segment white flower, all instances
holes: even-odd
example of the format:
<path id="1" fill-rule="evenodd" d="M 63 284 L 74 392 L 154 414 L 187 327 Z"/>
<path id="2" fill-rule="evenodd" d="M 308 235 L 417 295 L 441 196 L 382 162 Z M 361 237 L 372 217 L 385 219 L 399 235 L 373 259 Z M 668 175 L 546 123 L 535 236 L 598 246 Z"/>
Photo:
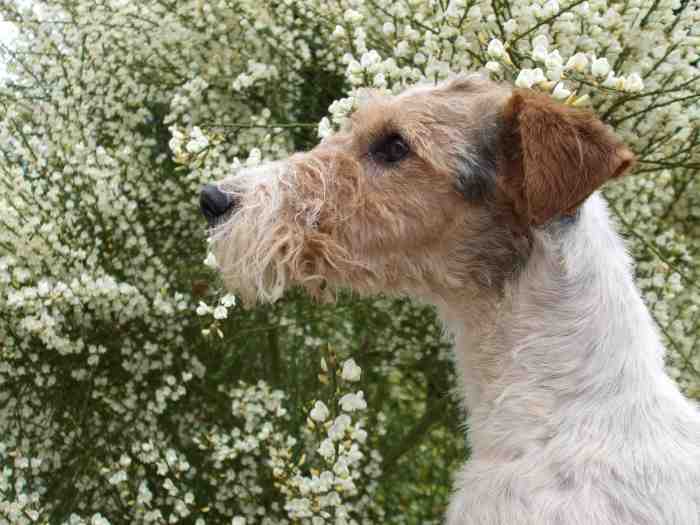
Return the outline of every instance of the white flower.
<path id="1" fill-rule="evenodd" d="M 547 69 L 551 69 L 560 68 L 563 66 L 563 60 L 558 50 L 554 50 L 548 54 L 545 60 L 545 65 Z"/>
<path id="2" fill-rule="evenodd" d="M 259 148 L 252 148 L 246 161 L 246 166 L 250 167 L 254 167 L 260 164 L 262 158 L 262 154 Z"/>
<path id="3" fill-rule="evenodd" d="M 396 46 L 394 51 L 394 55 L 398 57 L 403 57 L 409 54 L 410 48 L 409 44 L 407 41 L 401 40 Z"/>
<path id="4" fill-rule="evenodd" d="M 364 399 L 364 395 L 362 391 L 358 391 L 356 394 L 350 393 L 343 396 L 339 401 L 340 404 L 343 410 L 347 412 L 352 412 L 356 410 L 364 410 L 367 406 L 366 402 Z"/>
<path id="5" fill-rule="evenodd" d="M 232 307 L 236 305 L 236 297 L 233 293 L 228 293 L 221 298 L 220 301 L 222 305 L 228 308 Z"/>
<path id="6" fill-rule="evenodd" d="M 345 19 L 352 24 L 357 24 L 361 22 L 364 17 L 364 15 L 358 11 L 356 11 L 353 9 L 348 9 L 345 13 Z"/>
<path id="7" fill-rule="evenodd" d="M 541 68 L 536 68 L 532 70 L 533 79 L 535 84 L 541 83 L 542 82 L 546 82 L 546 78 Z"/>
<path id="8" fill-rule="evenodd" d="M 566 64 L 565 68 L 575 70 L 579 72 L 584 72 L 588 64 L 588 59 L 584 53 L 579 52 L 574 55 L 570 57 Z"/>
<path id="9" fill-rule="evenodd" d="M 318 136 L 323 139 L 331 135 L 333 130 L 332 129 L 330 121 L 327 117 L 323 117 L 319 124 L 318 129 Z"/>
<path id="10" fill-rule="evenodd" d="M 356 24 L 362 21 L 364 17 L 361 13 L 355 10 L 351 9 L 350 9 L 345 12 L 344 17 L 346 21 L 352 24 Z"/>
<path id="11" fill-rule="evenodd" d="M 91 518 L 90 524 L 93 525 L 110 525 L 110 522 L 99 513 L 95 513 Z"/>
<path id="12" fill-rule="evenodd" d="M 309 415 L 314 420 L 318 422 L 323 422 L 329 417 L 330 412 L 327 406 L 321 401 L 316 401 L 316 402 Z"/>
<path id="13" fill-rule="evenodd" d="M 209 306 L 205 303 L 201 301 L 200 301 L 196 310 L 197 315 L 201 316 L 205 315 L 211 311 L 211 307 Z"/>
<path id="14" fill-rule="evenodd" d="M 169 146 L 172 152 L 177 155 L 181 153 L 182 144 L 186 136 L 175 126 L 171 126 L 168 128 L 171 133 L 172 137 L 169 142 Z"/>
<path id="15" fill-rule="evenodd" d="M 246 525 L 246 518 L 241 516 L 237 516 L 233 518 L 231 522 L 231 525 Z"/>
<path id="16" fill-rule="evenodd" d="M 37 294 L 41 297 L 45 297 L 50 293 L 51 287 L 49 283 L 45 280 L 41 280 L 38 284 L 37 287 Z"/>
<path id="17" fill-rule="evenodd" d="M 335 455 L 335 447 L 332 440 L 328 438 L 322 441 L 318 449 L 319 454 L 323 457 L 328 461 Z"/>
<path id="18" fill-rule="evenodd" d="M 542 10 L 543 16 L 549 17 L 559 12 L 560 8 L 559 3 L 555 0 L 548 0 L 544 5 Z"/>
<path id="19" fill-rule="evenodd" d="M 356 382 L 360 380 L 362 370 L 361 369 L 352 358 L 347 360 L 343 364 L 341 375 L 342 379 L 352 382 Z"/>
<path id="20" fill-rule="evenodd" d="M 357 427 L 352 430 L 351 435 L 352 439 L 360 443 L 364 443 L 366 440 L 368 435 L 366 431 L 363 429 L 356 426 Z"/>
<path id="21" fill-rule="evenodd" d="M 213 317 L 218 320 L 221 320 L 226 318 L 228 314 L 227 308 L 225 306 L 221 305 L 214 308 L 213 313 Z"/>
<path id="22" fill-rule="evenodd" d="M 215 255 L 211 252 L 209 252 L 206 257 L 204 261 L 204 265 L 215 270 L 218 266 Z"/>
<path id="23" fill-rule="evenodd" d="M 204 138 L 200 140 L 192 140 L 188 142 L 185 148 L 189 153 L 197 154 L 206 148 L 209 144 L 208 139 Z"/>
<path id="24" fill-rule="evenodd" d="M 166 478 L 164 482 L 163 481 L 163 486 L 170 495 L 173 496 L 178 493 L 178 489 L 170 478 Z M 167 471 L 167 466 L 166 468 L 166 473 Z"/>
<path id="25" fill-rule="evenodd" d="M 333 468 L 333 472 L 340 478 L 346 478 L 350 475 L 348 466 L 347 461 L 344 457 L 339 457 L 336 463 Z"/>
<path id="26" fill-rule="evenodd" d="M 609 88 L 621 90 L 625 90 L 625 84 L 626 80 L 624 76 L 616 77 L 611 70 L 608 75 L 602 85 Z"/>
<path id="27" fill-rule="evenodd" d="M 644 83 L 642 77 L 637 73 L 631 73 L 627 78 L 625 85 L 625 90 L 631 92 L 641 92 L 644 88 Z"/>
<path id="28" fill-rule="evenodd" d="M 522 69 L 515 81 L 515 85 L 522 88 L 530 88 L 534 85 L 538 83 L 546 81 L 544 74 L 540 68 L 533 69 Z"/>
<path id="29" fill-rule="evenodd" d="M 501 66 L 498 62 L 490 61 L 486 63 L 484 67 L 489 71 L 493 73 L 497 73 L 501 71 Z"/>
<path id="30" fill-rule="evenodd" d="M 583 15 L 587 15 L 590 11 L 590 6 L 589 2 L 586 1 L 576 7 L 576 9 L 579 13 Z"/>
<path id="31" fill-rule="evenodd" d="M 362 67 L 366 69 L 370 69 L 375 66 L 381 61 L 381 57 L 375 49 L 370 51 L 362 54 L 360 61 Z"/>
<path id="32" fill-rule="evenodd" d="M 139 486 L 137 498 L 137 502 L 143 505 L 147 505 L 151 503 L 153 497 L 152 493 L 149 489 L 146 481 L 142 481 Z"/>
<path id="33" fill-rule="evenodd" d="M 250 152 L 246 161 L 246 166 L 253 167 L 259 165 L 262 160 L 262 153 L 259 148 L 254 148 L 250 150 Z"/>
<path id="34" fill-rule="evenodd" d="M 560 68 L 555 68 L 547 69 L 547 71 L 546 75 L 548 79 L 554 82 L 561 80 L 564 71 L 563 67 L 558 67 Z"/>
<path id="35" fill-rule="evenodd" d="M 346 33 L 344 28 L 337 24 L 331 36 L 335 39 L 339 39 L 345 36 Z"/>
<path id="36" fill-rule="evenodd" d="M 503 44 L 500 40 L 496 39 L 492 39 L 488 45 L 487 52 L 491 57 L 496 58 L 502 58 L 506 56 L 505 48 Z"/>
<path id="37" fill-rule="evenodd" d="M 346 430 L 351 423 L 351 418 L 346 414 L 340 414 L 334 421 L 331 426 L 328 430 L 328 437 L 335 441 L 339 440 L 343 438 Z"/>
<path id="38" fill-rule="evenodd" d="M 591 71 L 594 76 L 598 77 L 602 77 L 607 75 L 611 68 L 606 58 L 597 58 L 592 61 L 591 67 Z"/>
<path id="39" fill-rule="evenodd" d="M 517 23 L 515 19 L 510 19 L 504 23 L 503 26 L 506 33 L 511 34 L 515 32 L 517 28 Z"/>
<path id="40" fill-rule="evenodd" d="M 560 100 L 564 100 L 568 98 L 572 93 L 570 90 L 566 89 L 563 83 L 559 82 L 555 87 L 554 92 L 553 90 L 552 96 L 556 99 Z"/>
<path id="41" fill-rule="evenodd" d="M 186 146 L 186 150 L 191 153 L 195 154 L 200 152 L 204 149 L 209 145 L 209 140 L 203 133 L 200 128 L 195 126 L 192 130 L 190 134 L 191 139 L 188 142 Z"/>
<path id="42" fill-rule="evenodd" d="M 374 76 L 373 80 L 373 84 L 374 86 L 379 88 L 383 88 L 387 86 L 387 81 L 383 73 L 378 73 Z"/>
<path id="43" fill-rule="evenodd" d="M 125 471 L 121 470 L 113 474 L 108 480 L 110 484 L 115 485 L 127 480 L 127 475 Z"/>
<path id="44" fill-rule="evenodd" d="M 532 39 L 532 44 L 533 48 L 536 47 L 541 47 L 545 49 L 547 49 L 549 45 L 549 41 L 546 35 L 541 34 L 536 36 Z"/>
<path id="45" fill-rule="evenodd" d="M 547 59 L 548 55 L 548 51 L 546 47 L 540 46 L 535 46 L 532 52 L 532 58 L 538 61 L 543 62 Z"/>
<path id="46" fill-rule="evenodd" d="M 364 68 L 362 64 L 356 60 L 353 59 L 348 63 L 347 70 L 349 74 L 354 75 L 359 75 L 364 72 Z M 320 131 L 319 134 L 320 136 Z"/>

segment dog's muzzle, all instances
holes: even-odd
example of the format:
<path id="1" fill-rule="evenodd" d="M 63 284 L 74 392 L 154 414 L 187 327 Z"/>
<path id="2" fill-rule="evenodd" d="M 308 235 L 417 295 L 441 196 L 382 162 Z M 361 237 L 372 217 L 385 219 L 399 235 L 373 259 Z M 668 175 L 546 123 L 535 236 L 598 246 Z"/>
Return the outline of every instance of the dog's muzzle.
<path id="1" fill-rule="evenodd" d="M 202 213 L 207 220 L 210 227 L 215 227 L 221 220 L 225 214 L 235 207 L 236 201 L 232 195 L 219 189 L 216 185 L 208 184 L 203 187 L 200 193 L 200 208 Z"/>

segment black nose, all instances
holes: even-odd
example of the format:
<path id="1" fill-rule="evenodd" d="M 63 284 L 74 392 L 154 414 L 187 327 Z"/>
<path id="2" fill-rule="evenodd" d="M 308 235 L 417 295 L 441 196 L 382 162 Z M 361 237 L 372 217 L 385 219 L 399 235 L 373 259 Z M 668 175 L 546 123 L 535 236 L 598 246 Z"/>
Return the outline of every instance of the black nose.
<path id="1" fill-rule="evenodd" d="M 207 220 L 210 226 L 215 226 L 219 218 L 232 208 L 235 203 L 233 196 L 228 193 L 221 191 L 216 185 L 208 184 L 203 187 L 200 193 L 200 209 Z"/>

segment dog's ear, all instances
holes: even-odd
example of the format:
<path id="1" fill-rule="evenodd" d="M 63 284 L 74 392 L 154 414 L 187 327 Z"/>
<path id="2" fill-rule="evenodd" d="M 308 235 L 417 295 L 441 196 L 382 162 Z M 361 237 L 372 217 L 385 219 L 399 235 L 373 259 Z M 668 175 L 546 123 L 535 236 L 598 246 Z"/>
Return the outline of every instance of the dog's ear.
<path id="1" fill-rule="evenodd" d="M 506 103 L 501 116 L 503 156 L 497 179 L 498 185 L 513 204 L 517 216 L 528 226 L 542 225 L 557 216 L 572 214 L 585 199 L 607 180 L 623 175 L 634 163 L 634 154 L 590 112 L 561 104 L 547 96 L 530 90 L 516 89 Z"/>

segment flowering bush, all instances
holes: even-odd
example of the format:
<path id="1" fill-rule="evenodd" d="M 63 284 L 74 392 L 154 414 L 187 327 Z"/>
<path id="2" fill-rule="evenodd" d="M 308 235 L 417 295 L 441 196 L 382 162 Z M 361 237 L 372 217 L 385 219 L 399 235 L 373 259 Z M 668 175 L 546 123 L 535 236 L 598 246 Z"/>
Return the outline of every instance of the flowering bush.
<path id="1" fill-rule="evenodd" d="M 293 292 L 276 304 L 245 312 L 221 289 L 207 264 L 205 233 L 196 202 L 200 184 L 221 178 L 239 163 L 253 164 L 308 147 L 343 123 L 365 85 L 392 92 L 414 82 L 433 82 L 467 70 L 547 92 L 566 103 L 593 107 L 640 155 L 636 175 L 606 190 L 637 260 L 638 282 L 669 346 L 668 369 L 688 395 L 700 398 L 699 304 L 700 200 L 700 90 L 700 6 L 691 0 L 488 1 L 484 0 L 285 0 L 257 2 L 249 0 L 36 0 L 29 4 L 0 0 L 0 14 L 18 27 L 19 37 L 10 48 L 0 43 L 7 73 L 0 95 L 0 523 L 185 523 L 280 524 L 439 523 L 454 464 L 466 455 L 450 396 L 449 347 L 429 312 L 404 300 L 341 301 L 319 308 Z"/>

